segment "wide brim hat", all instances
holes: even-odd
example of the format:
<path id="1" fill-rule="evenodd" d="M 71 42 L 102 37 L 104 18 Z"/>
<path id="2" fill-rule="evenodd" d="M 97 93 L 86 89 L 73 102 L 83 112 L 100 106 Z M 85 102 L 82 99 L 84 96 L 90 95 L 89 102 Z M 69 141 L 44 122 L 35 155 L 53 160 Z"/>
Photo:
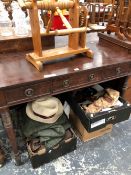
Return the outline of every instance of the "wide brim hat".
<path id="1" fill-rule="evenodd" d="M 50 96 L 44 96 L 46 97 L 42 97 L 32 102 L 29 102 L 26 107 L 26 112 L 27 116 L 33 120 L 43 123 L 53 123 L 57 121 L 59 117 L 63 114 L 63 106 L 61 102 L 58 98 Z"/>

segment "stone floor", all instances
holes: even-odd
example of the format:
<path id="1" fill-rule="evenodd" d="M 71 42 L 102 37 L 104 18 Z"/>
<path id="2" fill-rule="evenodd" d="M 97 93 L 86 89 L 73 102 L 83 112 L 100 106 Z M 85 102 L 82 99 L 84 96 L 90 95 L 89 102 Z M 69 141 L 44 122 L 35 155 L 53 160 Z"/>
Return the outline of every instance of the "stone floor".
<path id="1" fill-rule="evenodd" d="M 27 162 L 23 165 L 18 167 L 14 165 L 14 163 L 10 156 L 10 149 L 9 145 L 8 140 L 5 136 L 5 133 L 1 127 L 0 133 L 0 137 L 2 138 L 4 145 L 4 149 L 6 153 L 7 160 L 5 166 L 0 169 L 0 174 L 3 175 L 27 175 L 25 174 L 32 175 L 131 175 L 131 117 L 129 120 L 115 125 L 112 132 L 105 135 L 96 139 L 83 143 L 78 138 L 77 148 L 75 151 L 59 158 L 34 170 L 31 165 L 28 159 L 28 155 L 26 151 L 22 154 L 22 158 Z M 22 141 L 20 139 L 19 143 Z"/>

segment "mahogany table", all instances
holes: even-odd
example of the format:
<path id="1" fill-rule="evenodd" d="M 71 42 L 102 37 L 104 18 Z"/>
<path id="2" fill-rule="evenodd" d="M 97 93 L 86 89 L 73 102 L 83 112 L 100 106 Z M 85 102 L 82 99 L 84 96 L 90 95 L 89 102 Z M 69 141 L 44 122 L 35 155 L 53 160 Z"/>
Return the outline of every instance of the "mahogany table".
<path id="1" fill-rule="evenodd" d="M 110 80 L 115 80 L 116 84 L 116 88 L 122 92 L 125 85 L 125 81 L 130 74 L 131 76 L 131 55 L 124 49 L 118 46 L 112 45 L 106 42 L 101 41 L 99 42 L 97 35 L 94 33 L 90 33 L 87 38 L 88 42 L 88 46 L 94 51 L 94 58 L 90 59 L 84 56 L 79 55 L 77 56 L 73 56 L 62 61 L 57 61 L 49 64 L 43 65 L 44 67 L 43 71 L 39 72 L 35 67 L 25 60 L 25 54 L 29 51 L 2 53 L 0 55 L 0 111 L 1 117 L 11 145 L 15 158 L 17 166 L 20 164 L 20 157 L 16 141 L 15 131 L 14 131 L 10 113 L 10 107 L 16 105 L 28 102 L 33 100 L 44 95 L 54 95 L 73 90 L 89 86 L 103 82 L 107 82 Z M 60 42 L 62 43 L 62 39 Z"/>

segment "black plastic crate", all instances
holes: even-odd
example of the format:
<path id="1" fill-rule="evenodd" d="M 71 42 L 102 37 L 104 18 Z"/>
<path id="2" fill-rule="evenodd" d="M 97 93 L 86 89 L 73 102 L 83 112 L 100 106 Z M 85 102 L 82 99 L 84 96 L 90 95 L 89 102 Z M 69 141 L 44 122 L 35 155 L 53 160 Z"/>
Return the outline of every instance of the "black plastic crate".
<path id="1" fill-rule="evenodd" d="M 119 99 L 123 104 L 122 106 L 118 107 L 114 108 L 116 107 L 110 108 L 112 109 L 107 111 L 101 112 L 100 112 L 93 114 L 93 115 L 89 113 L 87 115 L 81 107 L 81 103 L 77 103 L 75 99 L 71 93 L 67 93 L 69 94 L 66 94 L 65 99 L 69 104 L 71 108 L 74 112 L 79 118 L 81 122 L 87 131 L 90 132 L 95 131 L 99 129 L 103 128 L 108 124 L 115 124 L 123 121 L 128 120 L 131 112 L 131 105 L 126 102 L 125 100 L 120 97 Z"/>
<path id="2" fill-rule="evenodd" d="M 59 145 L 60 146 L 56 149 L 51 149 L 45 152 L 47 153 L 40 155 L 32 155 L 28 148 L 28 145 L 27 148 L 29 156 L 32 166 L 34 169 L 37 168 L 46 163 L 48 163 L 57 158 L 66 154 L 75 150 L 76 148 L 77 139 L 72 129 L 71 129 L 73 136 L 72 140 L 71 141 L 66 143 L 67 142 L 62 141 Z"/>

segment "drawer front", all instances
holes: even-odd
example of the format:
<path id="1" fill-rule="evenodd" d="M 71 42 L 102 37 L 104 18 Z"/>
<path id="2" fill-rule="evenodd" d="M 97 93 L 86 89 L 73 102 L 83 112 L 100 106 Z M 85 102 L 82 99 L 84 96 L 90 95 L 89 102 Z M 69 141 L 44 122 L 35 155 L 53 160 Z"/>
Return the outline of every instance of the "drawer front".
<path id="1" fill-rule="evenodd" d="M 126 64 L 122 64 L 118 65 L 120 64 L 114 66 L 105 68 L 105 70 L 103 70 L 103 78 L 106 79 L 113 77 L 118 77 L 124 75 L 128 75 L 128 74 L 130 71 L 130 66 L 127 62 Z"/>
<path id="2" fill-rule="evenodd" d="M 54 80 L 53 81 L 53 92 L 66 91 L 67 91 L 72 88 L 79 87 L 86 85 L 91 84 L 95 82 L 103 80 L 102 79 L 102 73 L 99 71 L 84 71 L 86 72 L 78 73 L 77 73 L 73 75 L 72 74 L 69 76 L 63 76 L 58 78 Z"/>
<path id="3" fill-rule="evenodd" d="M 80 77 L 79 75 L 80 79 L 80 83 L 83 84 L 89 84 L 89 85 L 93 83 L 98 82 L 102 80 L 102 72 L 99 70 L 92 70 L 88 71 L 84 72 L 86 73 L 81 73 Z"/>
<path id="4" fill-rule="evenodd" d="M 52 84 L 53 90 L 53 92 L 65 91 L 70 88 L 74 86 L 75 83 L 76 85 L 76 79 L 74 78 L 77 78 L 73 75 L 71 76 L 63 76 L 58 78 L 54 80 L 53 81 L 53 86 Z"/>
<path id="5" fill-rule="evenodd" d="M 48 82 L 38 83 L 33 85 L 20 87 L 9 89 L 11 90 L 7 90 L 5 91 L 6 99 L 8 104 L 13 103 L 20 101 L 29 99 L 35 97 L 45 95 L 47 95 L 51 93 L 51 83 L 50 81 L 46 81 Z"/>

